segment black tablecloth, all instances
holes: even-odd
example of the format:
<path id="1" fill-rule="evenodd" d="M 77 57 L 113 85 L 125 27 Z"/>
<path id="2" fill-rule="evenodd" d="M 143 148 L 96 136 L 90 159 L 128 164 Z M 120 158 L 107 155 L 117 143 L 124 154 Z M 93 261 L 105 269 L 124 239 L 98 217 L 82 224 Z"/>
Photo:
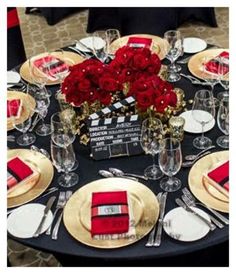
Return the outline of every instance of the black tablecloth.
<path id="1" fill-rule="evenodd" d="M 196 20 L 201 21 L 213 27 L 217 26 L 215 15 L 214 8 L 205 8 L 201 7 L 193 8 L 170 8 L 150 7 L 148 8 L 89 8 L 89 15 L 87 28 L 87 32 L 93 32 L 97 30 L 110 28 L 114 28 L 119 29 L 122 35 L 126 35 L 138 33 L 145 33 L 162 36 L 165 31 L 179 27 L 182 23 L 188 20 Z"/>
<path id="2" fill-rule="evenodd" d="M 92 248 L 82 244 L 73 239 L 62 224 L 59 233 L 59 240 L 53 241 L 50 237 L 43 235 L 35 239 L 18 239 L 16 240 L 26 245 L 53 253 L 61 260 L 64 265 L 68 265 L 68 259 L 73 258 L 77 258 L 71 260 L 71 264 L 82 264 L 88 261 L 88 267 L 96 264 L 115 265 L 128 265 L 143 262 L 143 265 L 150 265 L 149 261 L 151 260 L 151 264 L 156 266 L 165 264 L 167 267 L 173 258 L 181 258 L 178 260 L 187 260 L 188 256 L 191 252 L 199 251 L 195 263 L 202 262 L 202 264 L 208 260 L 204 255 L 212 250 L 218 255 L 215 265 L 221 265 L 221 259 L 224 266 L 228 255 L 227 247 L 228 233 L 228 226 L 211 232 L 204 238 L 198 241 L 189 243 L 180 242 L 172 239 L 163 232 L 162 245 L 158 248 L 146 248 L 145 244 L 147 240 L 147 236 L 132 245 L 123 248 L 108 250 Z M 101 179 L 97 172 L 101 169 L 106 169 L 110 167 L 116 167 L 131 173 L 142 174 L 145 168 L 153 162 L 150 156 L 143 155 L 128 157 L 118 158 L 110 160 L 94 161 L 89 156 L 89 150 L 86 146 L 79 145 L 78 136 L 74 143 L 74 147 L 79 163 L 78 173 L 80 178 L 79 184 L 71 188 L 74 191 L 94 180 Z M 187 80 L 183 78 L 174 85 L 181 88 L 185 91 L 186 100 L 193 98 L 195 92 L 203 87 L 194 86 Z M 182 146 L 183 155 L 195 153 L 200 151 L 192 147 L 192 142 L 197 135 L 186 133 Z M 174 200 L 182 194 L 181 190 L 169 194 L 166 207 L 166 212 L 176 207 Z M 37 136 L 36 146 L 45 148 L 50 153 L 50 136 L 44 137 Z M 183 187 L 188 186 L 188 178 L 189 168 L 184 168 L 176 176 L 181 179 Z M 216 125 L 213 129 L 205 134 L 211 138 L 214 144 L 216 144 L 216 138 L 222 134 Z M 58 111 L 59 107 L 53 94 L 48 116 L 46 120 L 49 122 L 51 114 Z M 144 184 L 157 194 L 160 190 L 158 181 L 149 181 Z M 45 204 L 49 197 L 35 199 L 34 201 Z M 58 186 L 56 182 L 58 175 L 55 169 L 55 176 L 50 186 Z M 8 143 L 9 148 L 14 148 L 18 147 L 16 144 Z M 216 87 L 216 92 L 223 90 L 218 84 Z M 19 137 L 19 132 L 13 131 L 9 132 Z M 186 64 L 181 71 L 188 73 Z M 51 87 L 52 93 L 58 89 L 58 87 Z M 216 147 L 215 151 L 220 151 L 220 147 Z M 218 244 L 223 244 L 224 248 L 222 251 L 222 245 Z M 187 107 L 191 110 L 191 105 Z M 218 251 L 214 248 L 218 246 Z M 189 260 L 185 265 L 189 265 Z"/>

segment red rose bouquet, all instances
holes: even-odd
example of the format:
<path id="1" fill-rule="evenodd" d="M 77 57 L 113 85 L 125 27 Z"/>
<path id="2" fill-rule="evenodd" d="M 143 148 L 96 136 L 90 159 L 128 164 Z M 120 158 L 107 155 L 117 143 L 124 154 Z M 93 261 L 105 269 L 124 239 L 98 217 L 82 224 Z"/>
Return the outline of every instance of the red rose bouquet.
<path id="1" fill-rule="evenodd" d="M 157 76 L 160 71 L 161 66 L 161 62 L 157 54 L 152 53 L 148 48 L 136 48 L 125 46 L 115 52 L 115 58 L 108 64 L 104 64 L 97 60 L 93 59 L 87 60 L 80 64 L 71 67 L 70 73 L 65 79 L 62 85 L 62 92 L 65 96 L 67 102 L 71 103 L 76 106 L 80 106 L 85 102 L 92 104 L 96 102 L 99 102 L 104 105 L 108 105 L 111 103 L 112 95 L 118 91 L 125 91 L 127 96 L 131 95 L 135 97 L 137 107 L 140 111 L 145 112 L 150 108 L 156 112 L 163 114 L 168 107 L 175 107 L 177 102 L 177 97 L 173 90 L 173 86 Z"/>

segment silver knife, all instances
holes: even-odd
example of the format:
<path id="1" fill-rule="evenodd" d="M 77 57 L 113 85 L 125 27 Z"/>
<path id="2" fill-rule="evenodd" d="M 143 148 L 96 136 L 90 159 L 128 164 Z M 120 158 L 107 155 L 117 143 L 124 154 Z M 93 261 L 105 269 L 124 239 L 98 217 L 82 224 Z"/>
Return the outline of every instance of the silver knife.
<path id="1" fill-rule="evenodd" d="M 199 214 L 194 210 L 185 204 L 181 199 L 177 198 L 178 199 L 175 199 L 176 204 L 177 204 L 181 207 L 185 209 L 187 211 L 192 213 L 206 224 L 209 226 L 210 230 L 212 230 L 212 231 L 216 229 L 216 226 L 206 219 Z"/>
<path id="2" fill-rule="evenodd" d="M 48 201 L 46 206 L 44 210 L 44 214 L 36 231 L 33 236 L 33 237 L 37 237 L 39 236 L 44 223 L 47 217 L 48 213 L 50 210 L 56 198 L 56 196 L 52 196 Z"/>
<path id="3" fill-rule="evenodd" d="M 157 247 L 160 246 L 161 242 L 162 231 L 163 225 L 163 219 L 165 211 L 166 202 L 167 198 L 167 192 L 166 192 L 162 195 L 161 200 L 160 216 L 159 218 L 157 231 L 153 246 Z"/>

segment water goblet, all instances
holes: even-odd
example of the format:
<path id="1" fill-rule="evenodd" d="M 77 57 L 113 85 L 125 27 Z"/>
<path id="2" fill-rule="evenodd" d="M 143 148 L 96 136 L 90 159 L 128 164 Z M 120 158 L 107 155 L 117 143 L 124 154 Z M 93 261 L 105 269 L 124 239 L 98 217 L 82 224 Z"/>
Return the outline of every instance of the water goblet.
<path id="1" fill-rule="evenodd" d="M 171 192 L 177 191 L 181 186 L 181 182 L 178 178 L 174 177 L 173 176 L 177 174 L 181 167 L 182 163 L 182 158 L 181 145 L 179 141 L 177 139 L 173 138 L 166 138 L 161 141 L 160 144 L 159 161 L 159 165 L 163 173 L 168 176 L 163 178 L 160 183 L 160 186 L 164 191 Z"/>
<path id="2" fill-rule="evenodd" d="M 219 57 L 219 63 L 218 70 L 219 78 L 219 82 L 224 89 L 224 91 L 217 94 L 217 98 L 220 102 L 222 100 L 225 94 L 226 94 L 226 97 L 229 93 L 229 78 L 228 73 L 225 72 L 225 69 L 228 68 L 229 68 L 229 58 Z"/>
<path id="3" fill-rule="evenodd" d="M 58 179 L 58 181 L 57 181 L 60 186 L 68 188 L 73 186 L 77 184 L 79 179 L 78 175 L 76 173 L 72 172 L 71 171 L 75 163 L 75 155 L 74 150 L 72 144 L 71 144 L 66 147 L 57 146 L 52 140 L 51 142 L 51 155 L 54 166 L 57 168 L 58 172 L 65 172 Z"/>
<path id="4" fill-rule="evenodd" d="M 159 150 L 159 143 L 163 136 L 163 127 L 161 122 L 159 119 L 150 117 L 144 120 L 142 124 L 140 142 L 142 147 L 146 154 L 151 154 L 153 159 L 153 165 L 150 166 L 145 169 L 144 174 L 147 178 L 154 180 L 156 180 L 162 177 L 163 175 L 158 165 L 155 164 L 155 155 L 158 154 Z"/>
<path id="5" fill-rule="evenodd" d="M 30 112 L 30 109 L 27 110 L 27 118 L 21 121 L 19 120 L 20 118 L 16 116 L 15 115 L 15 111 L 16 107 L 18 110 L 21 106 L 20 107 L 20 102 L 16 102 L 14 106 L 11 106 L 10 104 L 9 109 L 10 119 L 14 127 L 14 128 L 23 133 L 23 134 L 18 137 L 17 140 L 17 144 L 19 144 L 21 146 L 26 146 L 30 145 L 34 143 L 36 139 L 35 135 L 32 133 L 27 133 L 31 125 L 32 120 Z M 23 106 L 23 108 L 25 107 L 27 106 Z"/>
<path id="6" fill-rule="evenodd" d="M 207 90 L 200 90 L 196 92 L 193 103 L 192 110 L 192 116 L 197 122 L 201 124 L 202 128 L 202 134 L 201 136 L 194 139 L 193 142 L 194 147 L 198 148 L 199 149 L 205 149 L 211 146 L 213 144 L 212 143 L 211 139 L 205 136 L 204 135 L 204 129 L 205 125 L 209 123 L 214 119 L 215 113 L 215 105 L 213 96 L 211 91 Z"/>

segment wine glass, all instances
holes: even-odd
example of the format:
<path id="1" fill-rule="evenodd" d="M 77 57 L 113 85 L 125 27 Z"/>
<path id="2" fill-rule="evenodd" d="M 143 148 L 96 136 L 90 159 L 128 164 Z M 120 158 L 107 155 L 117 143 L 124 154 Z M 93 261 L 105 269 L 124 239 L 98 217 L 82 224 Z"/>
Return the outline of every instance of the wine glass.
<path id="1" fill-rule="evenodd" d="M 72 172 L 71 171 L 75 163 L 75 155 L 74 150 L 72 144 L 71 144 L 66 147 L 64 147 L 58 146 L 51 141 L 51 155 L 54 166 L 57 168 L 58 172 L 62 172 L 66 173 L 62 175 L 58 178 L 58 184 L 63 187 L 71 187 L 77 184 L 79 179 L 78 175 L 76 173 Z"/>
<path id="2" fill-rule="evenodd" d="M 47 69 L 48 62 L 47 59 L 48 53 L 45 53 L 45 55 L 39 58 L 38 56 L 29 58 L 29 70 L 32 84 L 33 84 L 42 88 L 44 88 L 46 85 L 48 80 Z M 51 91 L 46 89 L 48 97 L 49 96 L 51 96 Z"/>
<path id="3" fill-rule="evenodd" d="M 227 67 L 229 67 L 229 58 L 219 57 L 219 63 L 218 70 L 219 78 L 219 82 L 224 89 L 224 91 L 217 94 L 218 101 L 219 100 L 221 100 L 224 96 L 225 93 L 226 95 L 226 97 L 229 93 L 229 79 L 227 74 L 226 76 L 225 69 Z"/>
<path id="4" fill-rule="evenodd" d="M 61 112 L 56 112 L 58 113 L 54 113 L 51 117 L 51 121 L 52 133 L 51 137 L 54 143 L 59 146 L 62 147 L 66 147 L 73 143 L 75 139 L 75 134 L 74 134 L 70 125 L 70 124 L 63 120 L 63 116 Z"/>
<path id="5" fill-rule="evenodd" d="M 156 180 L 163 176 L 163 174 L 160 169 L 158 165 L 155 164 L 155 155 L 158 154 L 159 150 L 159 143 L 163 136 L 163 128 L 162 124 L 160 120 L 156 118 L 148 118 L 144 120 L 142 124 L 140 142 L 142 147 L 146 154 L 151 154 L 153 159 L 153 165 L 146 168 L 144 172 L 144 175 L 148 178 L 154 180 Z"/>
<path id="6" fill-rule="evenodd" d="M 225 95 L 220 102 L 220 104 L 217 116 L 217 121 L 219 129 L 225 134 L 225 135 L 218 137 L 216 143 L 221 147 L 227 149 L 229 148 L 229 96 Z"/>
<path id="7" fill-rule="evenodd" d="M 28 110 L 28 118 L 21 122 L 19 122 L 19 117 L 15 116 L 15 110 L 20 108 L 20 102 L 16 102 L 14 106 L 9 105 L 9 109 L 10 119 L 14 127 L 14 128 L 23 133 L 23 134 L 18 137 L 17 140 L 17 144 L 19 144 L 21 146 L 26 146 L 30 145 L 34 143 L 36 139 L 35 135 L 32 133 L 27 133 L 31 125 L 32 119 L 31 120 L 30 110 Z"/>
<path id="8" fill-rule="evenodd" d="M 163 173 L 168 176 L 163 178 L 160 183 L 160 187 L 165 191 L 169 192 L 173 192 L 177 190 L 181 187 L 181 182 L 178 178 L 174 177 L 173 176 L 178 173 L 181 167 L 182 163 L 182 158 L 181 145 L 179 141 L 177 139 L 173 138 L 166 138 L 161 141 L 160 144 L 159 161 L 159 165 Z"/>
<path id="9" fill-rule="evenodd" d="M 45 124 L 44 120 L 47 115 L 48 111 L 48 108 L 50 104 L 50 98 L 48 95 L 47 90 L 45 86 L 39 86 L 27 84 L 27 93 L 32 96 L 35 100 L 36 104 L 35 112 L 37 112 L 40 117 L 42 121 L 41 125 L 38 126 L 35 131 L 37 135 L 42 136 L 47 136 L 51 134 L 52 132 L 51 125 L 49 124 Z"/>
<path id="10" fill-rule="evenodd" d="M 199 149 L 205 149 L 211 146 L 212 142 L 210 138 L 204 136 L 204 129 L 205 125 L 209 123 L 214 119 L 215 113 L 215 105 L 213 96 L 211 91 L 207 90 L 200 90 L 196 92 L 193 103 L 192 110 L 192 115 L 194 119 L 195 120 L 202 125 L 202 134 L 201 136 L 194 139 L 193 142 L 194 147 L 198 148 Z"/>
<path id="11" fill-rule="evenodd" d="M 109 47 L 108 38 L 106 34 L 106 31 L 97 31 L 93 33 L 92 38 L 92 50 L 95 57 L 103 63 L 105 63 L 107 59 L 109 51 Z"/>
<path id="12" fill-rule="evenodd" d="M 180 31 L 172 30 L 165 32 L 164 37 L 164 42 L 166 54 L 166 58 L 171 62 L 170 66 L 168 68 L 167 81 L 170 82 L 176 82 L 181 79 L 180 75 L 176 72 L 175 63 L 175 62 L 182 53 L 183 49 L 181 35 Z"/>

